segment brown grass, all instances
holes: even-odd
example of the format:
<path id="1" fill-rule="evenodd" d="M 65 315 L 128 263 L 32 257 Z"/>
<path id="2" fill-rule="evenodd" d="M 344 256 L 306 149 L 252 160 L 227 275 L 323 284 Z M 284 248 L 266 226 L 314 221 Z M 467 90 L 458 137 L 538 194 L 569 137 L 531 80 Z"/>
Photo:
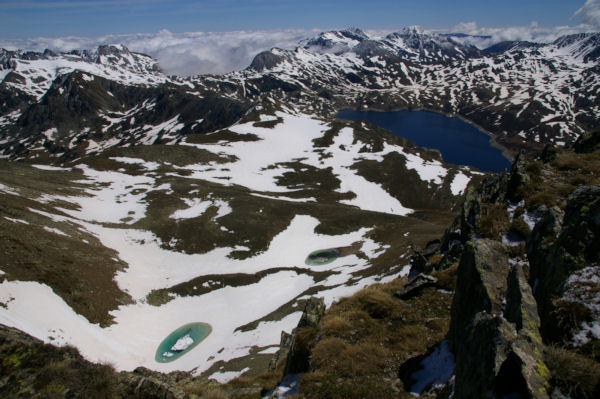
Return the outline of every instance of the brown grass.
<path id="1" fill-rule="evenodd" d="M 375 286 L 373 287 L 369 287 L 359 292 L 353 298 L 358 302 L 359 308 L 368 313 L 372 318 L 381 319 L 390 316 L 397 305 L 397 302 L 389 294 Z"/>
<path id="2" fill-rule="evenodd" d="M 552 312 L 553 319 L 555 320 L 557 329 L 563 336 L 564 340 L 570 340 L 570 337 L 574 328 L 578 328 L 583 322 L 590 321 L 594 318 L 590 309 L 581 303 L 572 301 L 559 300 L 554 303 L 554 308 Z"/>
<path id="3" fill-rule="evenodd" d="M 320 326 L 323 333 L 328 336 L 340 337 L 349 335 L 352 329 L 352 324 L 348 320 L 337 315 L 328 315 L 321 320 L 321 324 Z"/>
<path id="4" fill-rule="evenodd" d="M 480 234 L 484 237 L 492 239 L 499 239 L 502 234 L 507 232 L 509 228 L 509 215 L 504 204 L 482 204 L 482 215 L 478 225 Z"/>
<path id="5" fill-rule="evenodd" d="M 567 196 L 578 186 L 600 184 L 600 151 L 586 154 L 577 154 L 571 151 L 563 149 L 558 149 L 556 159 L 549 164 L 544 164 L 539 161 L 529 161 L 525 168 L 532 182 L 526 187 L 522 187 L 522 191 L 526 198 L 527 207 L 536 207 L 540 205 L 564 207 Z"/>
<path id="6" fill-rule="evenodd" d="M 443 259 L 443 255 L 439 254 L 435 254 L 428 259 L 428 260 L 431 265 L 435 268 L 435 267 L 439 266 L 439 265 Z"/>
<path id="7" fill-rule="evenodd" d="M 442 271 L 436 272 L 431 275 L 438 279 L 437 286 L 442 289 L 449 291 L 454 291 L 456 284 L 456 279 L 458 271 L 458 267 L 459 261 L 457 261 L 453 266 L 449 268 Z"/>
<path id="8" fill-rule="evenodd" d="M 398 279 L 389 283 L 369 287 L 348 298 L 344 298 L 330 308 L 322 320 L 317 337 L 318 342 L 311 353 L 311 371 L 305 374 L 301 382 L 302 394 L 309 399 L 410 397 L 397 382 L 397 371 L 404 362 L 418 354 L 426 353 L 427 349 L 443 339 L 448 329 L 449 324 L 451 295 L 438 293 L 436 288 L 426 288 L 418 295 L 405 301 L 395 298 L 392 294 L 408 281 L 404 279 Z M 445 288 L 453 289 L 456 267 L 436 274 L 442 280 Z"/>
<path id="9" fill-rule="evenodd" d="M 544 348 L 544 360 L 551 373 L 553 384 L 560 389 L 563 394 L 567 394 L 575 399 L 579 399 L 598 398 L 600 394 L 600 364 L 583 356 L 578 354 L 574 351 L 552 346 Z"/>
<path id="10" fill-rule="evenodd" d="M 117 378 L 115 371 L 110 365 L 100 364 L 87 364 L 84 369 L 82 362 L 68 358 L 61 360 L 47 362 L 40 370 L 35 383 L 38 388 L 50 396 L 58 395 L 63 391 L 68 391 L 81 397 L 92 398 L 114 398 L 118 397 Z"/>
<path id="11" fill-rule="evenodd" d="M 519 217 L 519 218 L 515 217 L 511 223 L 510 226 L 510 230 L 514 231 L 517 234 L 522 238 L 524 239 L 528 237 L 528 236 L 531 232 L 531 230 L 529 226 L 523 219 Z"/>

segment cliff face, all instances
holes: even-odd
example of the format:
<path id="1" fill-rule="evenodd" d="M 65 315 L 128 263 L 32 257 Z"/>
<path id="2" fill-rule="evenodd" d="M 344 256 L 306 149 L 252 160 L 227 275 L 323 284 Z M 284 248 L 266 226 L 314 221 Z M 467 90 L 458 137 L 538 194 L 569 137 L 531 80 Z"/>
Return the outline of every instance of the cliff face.
<path id="1" fill-rule="evenodd" d="M 449 340 L 456 359 L 455 398 L 500 397 L 511 393 L 530 398 L 555 397 L 560 391 L 573 397 L 591 397 L 598 394 L 598 354 L 600 313 L 598 309 L 600 286 L 600 269 L 598 265 L 600 246 L 600 202 L 599 167 L 600 153 L 594 144 L 597 140 L 597 134 L 585 138 L 575 147 L 577 151 L 546 148 L 540 160 L 528 160 L 518 156 L 510 175 L 491 176 L 467 196 L 460 218 L 442 241 L 448 243 L 450 236 L 460 234 L 461 256 L 453 304 Z M 573 380 L 568 384 L 561 380 L 560 371 L 545 345 L 555 345 L 592 360 L 587 390 L 573 387 L 579 383 Z M 444 254 L 442 245 L 440 255 L 456 257 L 456 254 Z"/>

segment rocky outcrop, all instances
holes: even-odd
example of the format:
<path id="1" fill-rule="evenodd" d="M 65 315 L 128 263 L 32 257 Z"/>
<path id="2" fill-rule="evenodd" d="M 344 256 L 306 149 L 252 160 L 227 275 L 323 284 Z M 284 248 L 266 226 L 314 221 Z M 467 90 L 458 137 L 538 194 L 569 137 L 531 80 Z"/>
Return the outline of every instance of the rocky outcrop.
<path id="1" fill-rule="evenodd" d="M 507 198 L 514 202 L 520 202 L 523 198 L 523 193 L 521 192 L 521 188 L 530 184 L 530 179 L 525 169 L 524 152 L 520 152 L 516 158 L 512 166 L 510 177 L 508 182 L 507 191 Z"/>
<path id="2" fill-rule="evenodd" d="M 83 359 L 76 349 L 71 347 L 57 347 L 42 342 L 18 330 L 0 325 L 0 398 L 45 398 L 52 397 L 85 398 L 116 398 L 175 399 L 185 397 L 185 392 L 180 388 L 195 379 L 191 374 L 183 372 L 164 374 L 140 367 L 132 372 L 116 372 L 111 366 L 104 364 L 95 364 Z"/>
<path id="3" fill-rule="evenodd" d="M 411 259 L 411 270 L 416 273 L 431 273 L 435 269 L 435 265 L 431 262 L 431 258 L 435 255 L 438 254 L 441 248 L 441 244 L 439 239 L 437 239 L 432 241 L 428 242 L 424 249 L 420 249 L 417 247 L 413 247 L 412 249 L 414 253 Z"/>
<path id="4" fill-rule="evenodd" d="M 483 215 L 482 208 L 484 204 L 495 204 L 504 203 L 506 196 L 509 176 L 504 173 L 499 175 L 492 175 L 485 178 L 477 189 L 469 187 L 463 206 L 460 218 L 461 238 L 463 242 L 468 242 L 476 232 L 480 221 Z"/>
<path id="5" fill-rule="evenodd" d="M 573 334 L 581 328 L 581 324 L 591 317 L 595 319 L 584 299 L 571 295 L 564 297 L 565 292 L 578 280 L 574 275 L 585 268 L 597 266 L 600 259 L 600 186 L 583 186 L 574 191 L 568 198 L 567 205 L 564 213 L 558 208 L 548 209 L 535 227 L 527 242 L 527 252 L 531 268 L 530 282 L 533 287 L 538 304 L 544 336 L 551 342 L 571 342 Z M 587 337 L 595 340 L 600 337 Z"/>
<path id="6" fill-rule="evenodd" d="M 394 295 L 399 298 L 405 300 L 417 295 L 420 291 L 426 287 L 434 286 L 438 281 L 435 277 L 431 276 L 421 273 L 414 277 L 410 281 L 395 292 Z"/>
<path id="7" fill-rule="evenodd" d="M 286 332 L 282 330 L 281 334 L 279 350 L 273 356 L 269 363 L 269 370 L 273 371 L 279 368 L 281 365 L 286 363 L 293 341 L 293 335 Z"/>
<path id="8" fill-rule="evenodd" d="M 319 298 L 311 297 L 307 302 L 301 318 L 296 329 L 292 332 L 293 338 L 285 366 L 284 375 L 300 373 L 308 371 L 310 364 L 310 351 L 314 343 L 316 336 L 316 330 L 321 319 L 324 314 L 326 309 L 323 298 Z"/>
<path id="9" fill-rule="evenodd" d="M 325 312 L 326 308 L 323 298 L 310 297 L 306 304 L 300 320 L 296 328 L 289 334 L 283 331 L 281 335 L 280 348 L 270 361 L 269 366 L 269 370 L 275 370 L 281 365 L 285 363 L 284 375 L 306 372 L 309 368 L 310 352 L 318 325 Z"/>
<path id="10" fill-rule="evenodd" d="M 325 313 L 326 307 L 324 302 L 324 298 L 319 298 L 311 297 L 307 302 L 304 309 L 303 313 L 299 322 L 297 328 L 310 328 L 317 327 L 320 320 Z"/>
<path id="11" fill-rule="evenodd" d="M 549 374 L 542 358 L 541 339 L 535 302 L 520 266 L 509 266 L 507 253 L 501 243 L 491 240 L 476 240 L 467 244 L 460 263 L 457 279 L 457 286 L 452 306 L 450 340 L 456 359 L 455 398 L 466 398 L 502 397 L 511 393 L 530 398 L 547 398 L 546 385 Z"/>
<path id="12" fill-rule="evenodd" d="M 150 398 L 173 399 L 185 398 L 185 393 L 174 384 L 170 384 L 165 381 L 164 375 L 141 367 L 139 367 L 131 373 L 121 373 L 121 377 L 123 389 L 124 397 L 137 398 Z"/>
<path id="13" fill-rule="evenodd" d="M 259 72 L 261 72 L 266 69 L 270 69 L 273 68 L 280 63 L 284 61 L 284 58 L 276 55 L 269 51 L 265 51 L 256 55 L 248 68 L 249 69 Z"/>

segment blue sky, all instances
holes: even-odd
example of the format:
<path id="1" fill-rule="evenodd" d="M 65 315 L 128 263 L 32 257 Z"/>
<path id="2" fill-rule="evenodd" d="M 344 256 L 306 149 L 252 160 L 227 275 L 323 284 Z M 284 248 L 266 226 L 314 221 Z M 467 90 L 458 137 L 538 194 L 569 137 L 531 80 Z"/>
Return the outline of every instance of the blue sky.
<path id="1" fill-rule="evenodd" d="M 496 27 L 507 26 L 526 26 L 535 21 L 541 26 L 573 25 L 582 22 L 572 16 L 585 4 L 585 0 L 469 0 L 456 1 L 434 0 L 403 1 L 399 0 L 214 0 L 210 1 L 158 0 L 55 0 L 0 0 L 0 38 L 54 37 L 69 36 L 90 36 L 155 32 L 164 29 L 175 32 L 325 28 L 339 28 L 354 26 L 366 29 L 397 29 L 410 25 L 419 25 L 431 29 L 450 28 L 462 22 L 476 22 L 478 26 Z M 597 6 L 598 0 L 586 0 L 593 6 Z"/>

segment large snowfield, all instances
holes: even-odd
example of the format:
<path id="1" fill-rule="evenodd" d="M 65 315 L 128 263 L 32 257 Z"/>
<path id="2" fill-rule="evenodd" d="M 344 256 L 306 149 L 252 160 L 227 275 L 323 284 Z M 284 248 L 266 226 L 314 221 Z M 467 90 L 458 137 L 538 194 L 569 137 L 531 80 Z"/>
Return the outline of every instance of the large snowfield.
<path id="1" fill-rule="evenodd" d="M 143 165 L 147 174 L 134 176 L 115 171 L 98 171 L 86 165 L 77 166 L 83 173 L 86 196 L 43 196 L 37 200 L 46 205 L 58 200 L 77 204 L 78 210 L 55 207 L 62 215 L 31 209 L 58 222 L 71 223 L 96 236 L 104 246 L 115 250 L 128 267 L 114 276 L 119 288 L 131 295 L 135 303 L 122 306 L 111 312 L 115 323 L 104 329 L 77 313 L 49 287 L 38 282 L 4 281 L 0 286 L 0 302 L 7 306 L 0 308 L 0 323 L 20 329 L 46 342 L 74 345 L 90 361 L 112 363 L 118 370 L 129 370 L 142 366 L 161 371 L 192 370 L 199 375 L 215 363 L 245 356 L 256 351 L 275 352 L 282 331 L 292 332 L 303 311 L 297 301 L 306 298 L 305 291 L 316 285 L 328 306 L 336 300 L 378 281 L 388 281 L 408 271 L 399 264 L 395 273 L 384 277 L 356 278 L 356 272 L 370 268 L 370 262 L 387 248 L 368 237 L 370 229 L 364 228 L 345 234 L 332 236 L 315 233 L 320 221 L 313 216 L 297 214 L 285 229 L 272 239 L 266 251 L 244 260 L 229 258 L 231 252 L 241 248 L 221 247 L 199 254 L 189 254 L 166 249 L 152 232 L 130 228 L 131 224 L 145 217 L 147 205 L 145 198 L 149 192 L 170 189 L 157 183 L 157 163 L 131 158 L 115 158 L 119 163 Z M 329 126 L 308 116 L 278 112 L 276 116 L 283 120 L 273 128 L 255 128 L 251 122 L 229 128 L 236 133 L 256 135 L 260 140 L 248 142 L 224 142 L 194 146 L 222 155 L 231 155 L 232 161 L 216 168 L 211 164 L 196 164 L 185 167 L 193 173 L 184 178 L 196 182 L 200 180 L 245 186 L 258 196 L 288 201 L 291 190 L 276 184 L 276 178 L 286 170 L 269 166 L 300 160 L 304 164 L 320 168 L 332 168 L 334 174 L 341 182 L 339 192 L 353 191 L 357 197 L 345 202 L 365 210 L 405 215 L 411 212 L 381 187 L 357 175 L 350 167 L 359 159 L 381 159 L 385 154 L 395 151 L 406 156 L 408 167 L 416 170 L 424 181 L 436 183 L 448 172 L 439 162 L 425 161 L 412 154 L 405 154 L 402 147 L 386 144 L 382 152 L 359 153 L 362 143 L 353 141 L 353 129 L 343 128 L 327 151 L 331 156 L 323 157 L 313 147 L 312 140 L 322 136 Z M 202 276 L 239 273 L 250 275 L 274 268 L 288 269 L 268 274 L 253 284 L 222 287 L 201 295 L 180 297 L 170 293 L 172 300 L 160 306 L 147 304 L 146 296 L 153 290 L 170 287 Z M 159 363 L 154 359 L 157 346 L 168 334 L 183 325 L 194 321 L 211 324 L 212 333 L 199 345 L 172 363 Z M 218 207 L 216 219 L 235 211 L 223 200 L 186 199 L 187 207 L 168 216 L 174 220 L 197 217 L 210 206 Z M 324 266 L 306 266 L 306 256 L 315 250 L 350 246 L 358 242 L 364 258 L 355 254 L 345 255 Z M 235 329 L 264 318 L 289 302 L 293 310 L 275 320 L 261 321 L 248 332 Z M 316 284 L 313 277 L 298 270 L 332 271 L 331 276 Z M 463 190 L 469 177 L 462 174 L 454 182 L 452 191 Z M 221 381 L 236 377 L 239 373 L 226 372 L 212 376 Z M 38 167 L 56 173 L 68 173 L 69 169 Z M 9 195 L 18 195 L 17 191 L 3 185 L 2 190 Z"/>

